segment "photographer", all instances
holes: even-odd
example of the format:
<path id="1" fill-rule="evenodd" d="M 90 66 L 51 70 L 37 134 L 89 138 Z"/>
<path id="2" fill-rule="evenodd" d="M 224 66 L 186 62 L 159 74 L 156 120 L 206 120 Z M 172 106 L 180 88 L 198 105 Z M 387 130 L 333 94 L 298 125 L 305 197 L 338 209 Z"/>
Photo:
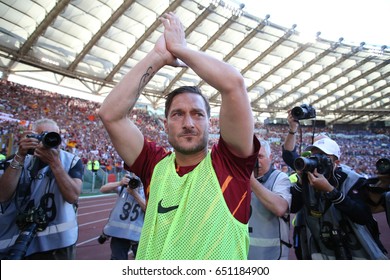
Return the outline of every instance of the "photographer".
<path id="1" fill-rule="evenodd" d="M 271 152 L 271 148 L 268 142 L 264 140 L 260 140 L 261 146 L 258 157 L 258 161 L 255 167 L 253 175 L 251 178 L 251 188 L 252 192 L 251 199 L 251 213 L 249 221 L 249 226 L 250 244 L 248 256 L 249 260 L 259 259 L 268 260 L 287 260 L 289 255 L 289 249 L 291 245 L 289 241 L 289 236 L 290 224 L 289 217 L 291 200 L 290 187 L 291 185 L 287 174 L 273 167 L 273 157 Z"/>
<path id="2" fill-rule="evenodd" d="M 299 175 L 299 181 L 291 188 L 292 198 L 291 213 L 299 212 L 296 223 L 296 233 L 299 238 L 299 248 L 298 258 L 307 259 L 386 259 L 385 250 L 379 239 L 379 233 L 378 226 L 364 200 L 364 186 L 367 180 L 350 169 L 340 167 L 340 149 L 338 143 L 326 137 L 315 142 L 305 150 L 310 152 L 310 156 L 298 158 L 294 161 L 296 169 Z"/>
<path id="3" fill-rule="evenodd" d="M 18 150 L 0 179 L 0 200 L 1 206 L 0 221 L 0 251 L 2 259 L 75 259 L 75 245 L 78 234 L 78 227 L 75 209 L 82 187 L 83 166 L 81 160 L 76 156 L 60 149 L 61 139 L 58 125 L 52 119 L 40 119 L 33 124 L 33 131 L 26 131 L 20 141 Z"/>
<path id="4" fill-rule="evenodd" d="M 367 204 L 370 206 L 372 213 L 386 212 L 387 222 L 390 227 L 390 158 L 380 158 L 376 163 L 376 176 L 368 179 L 367 182 Z"/>
<path id="5" fill-rule="evenodd" d="M 135 259 L 139 240 L 144 220 L 144 213 L 146 205 L 144 197 L 143 186 L 139 178 L 134 175 L 132 175 L 128 172 L 120 181 L 108 183 L 104 185 L 100 188 L 100 192 L 105 193 L 118 193 L 118 198 L 114 207 L 110 214 L 109 220 L 103 229 L 103 233 L 99 238 L 99 243 L 104 243 L 106 239 L 111 237 L 110 245 L 111 251 L 111 260 L 128 260 L 128 253 L 131 248 Z"/>
<path id="6" fill-rule="evenodd" d="M 314 118 L 316 116 L 313 108 L 311 114 L 301 115 L 303 114 L 298 114 L 296 108 L 301 108 L 298 106 L 288 111 L 287 121 L 289 126 L 288 134 L 286 136 L 284 144 L 282 146 L 282 157 L 285 163 L 291 168 L 295 171 L 294 160 L 300 156 L 297 150 L 298 147 L 296 141 L 296 136 L 298 133 L 300 123 L 299 122 L 300 119 Z M 320 139 L 327 137 L 329 137 L 324 134 L 320 133 L 321 134 L 316 135 L 313 140 L 314 142 Z M 308 105 L 305 105 L 304 108 L 308 107 Z"/>

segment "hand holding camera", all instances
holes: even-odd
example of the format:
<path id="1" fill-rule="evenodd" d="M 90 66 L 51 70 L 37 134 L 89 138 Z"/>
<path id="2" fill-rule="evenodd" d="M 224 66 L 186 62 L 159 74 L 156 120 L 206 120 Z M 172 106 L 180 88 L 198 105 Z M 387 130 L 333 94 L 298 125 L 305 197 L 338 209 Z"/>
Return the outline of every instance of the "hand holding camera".
<path id="1" fill-rule="evenodd" d="M 299 157 L 294 161 L 295 169 L 300 173 L 306 173 L 310 184 L 316 189 L 320 191 L 330 192 L 333 188 L 329 182 L 330 177 L 331 178 L 333 170 L 333 164 L 330 158 L 324 154 L 314 154 L 308 153 L 307 156 L 303 156 Z"/>
<path id="2" fill-rule="evenodd" d="M 136 189 L 141 186 L 141 183 L 139 179 L 135 177 L 129 176 L 131 175 L 126 174 L 122 179 L 121 181 L 121 185 L 127 187 L 129 189 Z"/>
<path id="3" fill-rule="evenodd" d="M 51 148 L 56 148 L 61 144 L 62 140 L 60 135 L 56 132 L 49 132 L 45 131 L 39 134 L 27 134 L 26 137 L 31 139 L 32 138 L 38 140 L 38 143 L 42 143 L 43 147 L 50 149 Z M 31 149 L 27 152 L 30 154 L 34 154 L 34 149 Z"/>
<path id="4" fill-rule="evenodd" d="M 28 154 L 36 156 L 39 160 L 49 165 L 57 165 L 59 160 L 59 146 L 62 140 L 60 135 L 56 132 L 49 132 L 45 131 L 37 135 L 34 131 L 27 131 L 24 133 L 25 137 L 21 139 L 19 143 L 19 147 L 17 155 L 21 161 L 17 162 L 23 164 L 25 156 Z M 36 165 L 35 163 L 32 169 L 34 174 L 35 174 L 39 164 L 38 160 Z"/>
<path id="5" fill-rule="evenodd" d="M 316 113 L 315 108 L 307 104 L 302 104 L 302 105 L 295 107 L 291 110 L 291 114 L 295 120 L 301 120 L 314 118 L 316 117 Z"/>
<path id="6" fill-rule="evenodd" d="M 324 176 L 324 175 L 316 171 L 318 170 L 316 168 L 313 172 L 309 172 L 307 173 L 309 182 L 312 187 L 319 191 L 325 192 L 329 192 L 333 190 L 333 188 L 329 182 Z"/>
<path id="7" fill-rule="evenodd" d="M 127 186 L 129 182 L 131 177 L 129 175 L 125 175 L 124 178 L 123 176 L 120 182 L 120 185 L 126 187 L 127 187 Z"/>
<path id="8" fill-rule="evenodd" d="M 39 144 L 39 140 L 35 138 L 29 137 L 27 136 L 33 133 L 32 131 L 25 131 L 21 137 L 21 138 L 18 143 L 19 147 L 18 148 L 18 154 L 23 157 L 24 157 L 28 154 L 33 154 L 35 149 Z"/>

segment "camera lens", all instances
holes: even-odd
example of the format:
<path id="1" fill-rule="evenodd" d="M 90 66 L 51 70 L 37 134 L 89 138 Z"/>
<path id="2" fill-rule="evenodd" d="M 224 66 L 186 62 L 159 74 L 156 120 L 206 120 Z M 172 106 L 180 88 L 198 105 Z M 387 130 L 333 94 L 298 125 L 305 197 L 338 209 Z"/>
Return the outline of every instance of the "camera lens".
<path id="1" fill-rule="evenodd" d="M 302 104 L 302 105 L 295 107 L 291 110 L 291 113 L 294 119 L 299 120 L 314 118 L 316 117 L 316 113 L 314 107 L 311 106 L 306 104 Z"/>
<path id="2" fill-rule="evenodd" d="M 135 178 L 131 178 L 128 184 L 129 188 L 134 189 L 138 188 L 140 185 L 141 184 L 139 180 Z"/>
<path id="3" fill-rule="evenodd" d="M 299 107 L 294 107 L 291 112 L 294 118 L 299 119 L 300 119 L 304 118 L 306 113 L 303 109 L 302 107 L 298 106 Z"/>
<path id="4" fill-rule="evenodd" d="M 61 141 L 61 137 L 58 133 L 54 132 L 49 132 L 45 134 L 44 134 L 42 138 L 42 143 L 48 148 L 54 148 L 60 145 L 62 140 Z"/>
<path id="5" fill-rule="evenodd" d="M 298 158 L 294 161 L 294 165 L 296 170 L 301 171 L 305 169 L 305 162 L 304 158 L 300 157 Z"/>
<path id="6" fill-rule="evenodd" d="M 299 171 L 304 171 L 313 172 L 316 167 L 317 169 L 318 165 L 318 160 L 315 156 L 309 158 L 301 157 L 295 159 L 294 164 L 296 170 Z"/>
<path id="7" fill-rule="evenodd" d="M 377 172 L 382 175 L 390 174 L 390 160 L 387 158 L 380 158 L 376 163 Z"/>

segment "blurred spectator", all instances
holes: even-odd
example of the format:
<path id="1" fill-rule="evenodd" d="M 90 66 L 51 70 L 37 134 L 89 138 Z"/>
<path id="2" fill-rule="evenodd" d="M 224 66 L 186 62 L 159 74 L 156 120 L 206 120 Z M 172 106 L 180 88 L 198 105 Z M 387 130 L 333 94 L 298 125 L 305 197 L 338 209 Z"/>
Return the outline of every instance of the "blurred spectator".
<path id="1" fill-rule="evenodd" d="M 62 95 L 47 91 L 26 86 L 3 80 L 0 80 L 0 99 L 2 106 L 0 110 L 0 123 L 1 149 L 7 157 L 16 151 L 16 144 L 24 130 L 26 130 L 31 122 L 46 116 L 56 121 L 61 128 L 61 135 L 63 139 L 62 148 L 82 158 L 84 164 L 94 153 L 100 162 L 101 168 L 105 170 L 105 164 L 112 165 L 121 160 L 113 147 L 106 131 L 96 114 L 96 110 L 100 107 L 100 103 Z M 390 157 L 390 127 L 364 129 L 360 126 L 344 125 L 333 125 L 333 130 L 322 128 L 319 132 L 328 134 L 330 138 L 336 140 L 344 152 L 343 157 L 343 163 L 351 167 L 359 173 L 367 177 L 375 176 L 375 162 L 381 157 Z M 163 126 L 163 117 L 147 110 L 146 106 L 140 106 L 132 112 L 132 117 L 142 132 L 147 138 L 157 142 L 166 149 L 170 149 Z M 255 132 L 258 137 L 269 141 L 274 157 L 274 166 L 280 170 L 285 163 L 281 157 L 282 143 L 286 142 L 290 127 L 286 124 L 265 124 L 257 122 L 255 126 Z M 302 140 L 298 136 L 298 130 L 296 136 L 296 145 L 301 145 L 302 149 L 312 143 L 312 127 L 301 127 L 302 133 Z M 219 121 L 217 117 L 212 117 L 210 130 L 209 147 L 216 142 L 219 131 Z M 9 142 L 13 142 L 13 146 L 9 146 Z M 108 169 L 114 171 L 111 165 Z"/>

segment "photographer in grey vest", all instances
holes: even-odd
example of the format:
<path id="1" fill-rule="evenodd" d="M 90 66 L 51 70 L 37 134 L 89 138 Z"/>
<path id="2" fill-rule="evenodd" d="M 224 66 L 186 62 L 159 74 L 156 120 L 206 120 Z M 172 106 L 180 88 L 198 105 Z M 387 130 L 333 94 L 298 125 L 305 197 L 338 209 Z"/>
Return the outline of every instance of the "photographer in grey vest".
<path id="1" fill-rule="evenodd" d="M 132 173 L 128 172 L 120 181 L 107 183 L 100 188 L 100 192 L 105 193 L 117 193 L 118 197 L 114 207 L 111 212 L 109 219 L 103 230 L 103 234 L 98 239 L 99 243 L 104 243 L 106 239 L 111 238 L 110 242 L 111 254 L 111 260 L 128 260 L 129 251 L 131 250 L 135 259 L 137 252 L 139 240 L 144 221 L 144 214 L 146 206 L 143 185 L 139 178 Z"/>
<path id="2" fill-rule="evenodd" d="M 287 260 L 291 245 L 289 241 L 289 212 L 291 200 L 290 188 L 291 184 L 287 174 L 273 167 L 273 159 L 270 146 L 268 142 L 264 140 L 260 140 L 261 146 L 258 156 L 258 160 L 250 182 L 252 191 L 251 202 L 251 215 L 249 221 L 250 246 L 248 256 L 248 260 L 275 260 L 280 259 Z"/>
<path id="3" fill-rule="evenodd" d="M 78 224 L 75 210 L 82 186 L 83 166 L 79 157 L 60 149 L 61 139 L 59 127 L 56 122 L 50 119 L 40 119 L 33 124 L 32 131 L 26 131 L 19 142 L 18 150 L 10 162 L 4 173 L 0 178 L 0 201 L 1 205 L 0 220 L 0 253 L 2 259 L 25 259 L 56 260 L 75 259 L 75 245 L 78 235 Z"/>
<path id="4" fill-rule="evenodd" d="M 366 179 L 349 168 L 340 165 L 341 152 L 338 144 L 332 139 L 326 137 L 316 141 L 306 149 L 309 155 L 296 158 L 294 162 L 295 168 L 299 176 L 298 182 L 291 188 L 292 198 L 291 213 L 297 213 L 295 228 L 295 236 L 298 241 L 296 251 L 298 259 L 319 259 L 323 260 L 346 259 L 387 259 L 386 251 L 379 239 L 379 232 L 377 223 L 373 217 L 370 209 L 366 203 L 364 198 L 366 183 Z"/>

